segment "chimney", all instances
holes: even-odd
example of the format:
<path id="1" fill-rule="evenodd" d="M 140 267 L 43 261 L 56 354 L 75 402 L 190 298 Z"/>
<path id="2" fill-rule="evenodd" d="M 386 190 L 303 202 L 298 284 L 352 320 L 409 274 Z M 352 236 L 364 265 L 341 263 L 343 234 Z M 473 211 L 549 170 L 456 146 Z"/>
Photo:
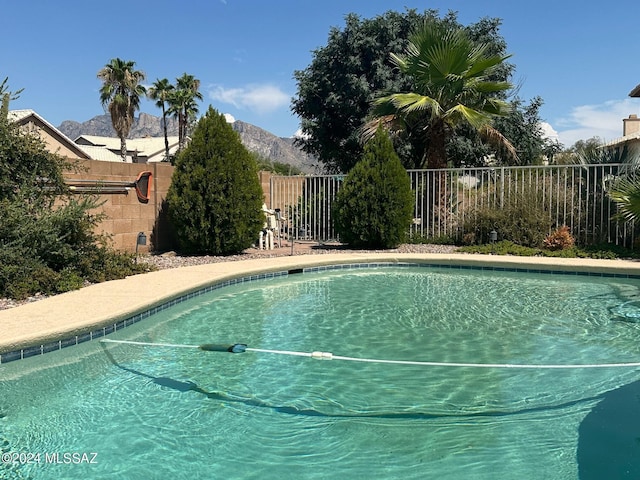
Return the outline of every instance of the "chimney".
<path id="1" fill-rule="evenodd" d="M 640 120 L 636 114 L 630 114 L 629 118 L 623 119 L 623 136 L 633 135 L 640 132 Z"/>

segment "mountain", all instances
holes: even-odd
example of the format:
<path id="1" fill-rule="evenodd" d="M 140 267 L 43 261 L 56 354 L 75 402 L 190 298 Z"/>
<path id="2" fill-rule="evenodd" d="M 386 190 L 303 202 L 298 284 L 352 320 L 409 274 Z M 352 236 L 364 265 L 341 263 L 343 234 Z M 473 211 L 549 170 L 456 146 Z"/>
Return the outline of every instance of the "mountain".
<path id="1" fill-rule="evenodd" d="M 92 135 L 110 137 L 117 137 L 116 133 L 112 126 L 110 115 L 105 114 L 97 116 L 85 122 L 81 123 L 69 120 L 63 121 L 58 128 L 63 133 L 72 140 L 74 140 L 81 135 Z M 129 138 L 140 138 L 148 136 L 163 136 L 162 119 L 146 113 L 141 113 L 134 121 L 130 133 Z M 168 132 L 169 136 L 177 136 L 178 129 L 177 120 L 173 118 L 167 118 Z"/>
<path id="2" fill-rule="evenodd" d="M 294 139 L 279 137 L 263 129 L 251 124 L 237 120 L 231 123 L 233 129 L 238 133 L 242 142 L 247 149 L 270 161 L 290 165 L 299 169 L 305 173 L 314 173 L 316 162 L 313 158 L 294 145 Z M 57 128 L 68 137 L 73 140 L 82 135 L 91 135 L 111 137 L 117 136 L 112 126 L 110 116 L 105 114 L 93 118 L 83 123 L 69 120 L 63 121 Z M 148 136 L 160 137 L 164 135 L 162 127 L 162 118 L 145 113 L 141 113 L 133 122 L 129 138 L 140 138 Z M 177 137 L 177 120 L 168 117 L 168 135 Z"/>

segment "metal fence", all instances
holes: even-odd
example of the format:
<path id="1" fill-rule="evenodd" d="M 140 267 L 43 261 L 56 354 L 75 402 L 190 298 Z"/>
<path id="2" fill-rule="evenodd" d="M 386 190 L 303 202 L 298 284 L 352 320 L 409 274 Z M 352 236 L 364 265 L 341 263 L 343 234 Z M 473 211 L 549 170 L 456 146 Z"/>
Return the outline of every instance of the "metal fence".
<path id="1" fill-rule="evenodd" d="M 476 222 L 481 212 L 494 209 L 519 211 L 513 205 L 525 205 L 549 216 L 549 229 L 566 225 L 578 243 L 585 245 L 604 242 L 633 246 L 635 226 L 614 219 L 615 206 L 605 194 L 604 184 L 618 175 L 621 164 L 601 165 L 585 165 L 475 168 L 408 171 L 414 195 L 414 218 L 411 233 L 425 240 L 450 238 L 459 241 L 469 234 L 485 237 L 487 228 L 497 231 L 499 239 L 505 238 L 499 225 L 480 225 Z M 285 234 L 291 234 L 295 240 L 331 241 L 337 239 L 332 220 L 332 203 L 344 180 L 344 175 L 319 175 L 315 176 L 275 176 L 271 178 L 271 207 L 280 209 L 286 220 Z"/>

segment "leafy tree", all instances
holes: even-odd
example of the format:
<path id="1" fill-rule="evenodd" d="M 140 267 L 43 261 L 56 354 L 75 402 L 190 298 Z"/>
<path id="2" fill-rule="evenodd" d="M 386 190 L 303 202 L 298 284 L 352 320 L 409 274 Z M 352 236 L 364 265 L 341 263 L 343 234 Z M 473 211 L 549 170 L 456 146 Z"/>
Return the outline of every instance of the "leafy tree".
<path id="1" fill-rule="evenodd" d="M 548 149 L 549 143 L 544 139 L 539 112 L 543 104 L 541 97 L 534 97 L 527 106 L 521 98 L 517 97 L 511 101 L 511 108 L 507 115 L 495 118 L 493 127 L 507 138 L 514 147 L 516 152 L 515 163 L 522 165 L 540 164 Z"/>
<path id="2" fill-rule="evenodd" d="M 603 164 L 618 163 L 629 164 L 625 166 L 635 169 L 638 160 L 635 155 L 631 154 L 626 146 L 619 148 L 603 148 L 605 142 L 599 137 L 592 137 L 586 140 L 579 140 L 570 147 L 557 154 L 555 163 L 560 164 L 590 165 Z"/>
<path id="3" fill-rule="evenodd" d="M 254 159 L 242 144 L 239 136 L 226 121 L 224 116 L 210 107 L 206 115 L 200 119 L 188 146 L 178 157 L 170 188 L 167 195 L 169 217 L 175 229 L 182 252 L 219 255 L 236 254 L 252 245 L 258 237 L 264 221 L 264 217 L 261 208 L 263 197 Z"/>
<path id="4" fill-rule="evenodd" d="M 72 167 L 70 163 L 60 156 L 50 154 L 45 148 L 42 141 L 34 135 L 28 135 L 21 131 L 17 125 L 9 120 L 6 116 L 0 116 L 0 200 L 14 202 L 21 198 L 30 204 L 52 206 L 56 196 L 60 194 L 66 190 L 61 170 Z M 4 92 L 13 98 L 17 96 Z M 41 187 L 46 181 L 46 188 Z"/>
<path id="5" fill-rule="evenodd" d="M 446 26 L 465 28 L 472 40 L 488 45 L 487 55 L 505 55 L 506 43 L 499 34 L 500 20 L 487 18 L 465 27 L 458 22 L 456 13 L 451 12 L 440 18 L 437 10 L 428 10 L 422 13 L 410 9 L 403 13 L 390 11 L 372 19 L 362 19 L 353 13 L 346 16 L 344 29 L 332 28 L 329 34 L 327 45 L 314 51 L 312 63 L 305 69 L 294 73 L 298 86 L 297 97 L 293 100 L 292 109 L 300 118 L 304 136 L 297 141 L 305 151 L 317 157 L 327 170 L 334 172 L 347 172 L 362 155 L 363 147 L 357 131 L 366 122 L 372 102 L 380 92 L 397 92 L 410 91 L 412 83 L 407 75 L 395 69 L 390 61 L 390 54 L 405 51 L 410 33 L 428 19 Z M 414 166 L 413 149 L 410 139 L 394 139 L 396 150 L 406 168 Z M 498 66 L 490 77 L 490 81 L 507 81 L 514 67 L 506 61 Z"/>
<path id="6" fill-rule="evenodd" d="M 170 83 L 168 79 L 165 78 L 161 79 L 157 79 L 149 90 L 148 95 L 149 98 L 156 101 L 155 105 L 162 110 L 162 120 L 165 145 L 165 161 L 168 161 L 170 157 L 169 148 L 166 117 L 167 117 L 167 113 L 166 106 L 175 87 Z"/>
<path id="7" fill-rule="evenodd" d="M 0 118 L 6 120 L 8 115 L 9 106 L 9 102 L 18 98 L 23 89 L 21 89 L 15 92 L 8 91 L 8 77 L 4 77 L 6 78 L 0 84 Z"/>
<path id="8" fill-rule="evenodd" d="M 169 113 L 178 119 L 179 152 L 183 150 L 185 146 L 190 124 L 194 121 L 198 111 L 196 100 L 202 100 L 204 96 L 199 92 L 200 82 L 194 76 L 184 73 L 182 76 L 176 79 L 176 87 L 171 93 L 168 98 L 169 105 Z"/>
<path id="9" fill-rule="evenodd" d="M 488 139 L 497 141 L 515 156 L 515 151 L 510 143 L 491 125 L 494 117 L 507 115 L 509 104 L 494 94 L 510 90 L 511 84 L 505 81 L 491 81 L 490 76 L 494 70 L 507 59 L 509 55 L 487 55 L 488 46 L 472 41 L 463 28 L 446 26 L 429 19 L 411 35 L 404 56 L 391 54 L 391 60 L 399 70 L 410 78 L 412 91 L 391 94 L 379 97 L 374 102 L 373 119 L 366 124 L 363 130 L 365 136 L 369 135 L 378 124 L 384 124 L 393 132 L 401 132 L 409 138 L 413 138 L 415 168 L 443 168 L 447 166 L 446 143 L 457 125 L 464 124 L 485 135 Z"/>
<path id="10" fill-rule="evenodd" d="M 141 83 L 145 78 L 144 72 L 135 70 L 135 62 L 122 60 L 115 57 L 98 72 L 97 76 L 104 83 L 100 89 L 100 99 L 103 107 L 109 111 L 113 127 L 121 141 L 121 157 L 124 162 L 127 154 L 126 141 L 134 120 L 135 112 L 140 106 L 140 100 L 146 93 L 146 89 Z"/>
<path id="11" fill-rule="evenodd" d="M 409 178 L 393 148 L 393 144 L 382 127 L 379 127 L 373 138 L 367 143 L 363 157 L 351 170 L 344 180 L 344 185 L 337 193 L 334 209 L 335 227 L 342 241 L 355 247 L 393 248 L 404 241 L 410 227 L 413 209 L 412 192 Z"/>
<path id="12" fill-rule="evenodd" d="M 275 162 L 255 152 L 250 152 L 256 163 L 259 171 L 265 171 L 270 172 L 276 175 L 281 175 L 285 176 L 289 175 L 298 175 L 303 173 L 299 168 L 289 164 L 279 162 Z"/>

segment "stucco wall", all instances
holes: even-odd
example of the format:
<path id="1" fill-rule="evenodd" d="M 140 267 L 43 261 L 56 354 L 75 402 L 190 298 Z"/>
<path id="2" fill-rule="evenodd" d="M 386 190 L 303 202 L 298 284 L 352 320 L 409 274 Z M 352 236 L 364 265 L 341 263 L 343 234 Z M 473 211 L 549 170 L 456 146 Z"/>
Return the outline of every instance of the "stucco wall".
<path id="1" fill-rule="evenodd" d="M 81 155 L 80 149 L 67 141 L 61 140 L 61 133 L 46 127 L 39 121 L 30 116 L 31 120 L 21 124 L 20 127 L 21 131 L 35 136 L 43 142 L 47 150 L 51 152 L 67 158 L 74 159 L 79 155 Z M 87 158 L 86 155 L 80 158 Z"/>

